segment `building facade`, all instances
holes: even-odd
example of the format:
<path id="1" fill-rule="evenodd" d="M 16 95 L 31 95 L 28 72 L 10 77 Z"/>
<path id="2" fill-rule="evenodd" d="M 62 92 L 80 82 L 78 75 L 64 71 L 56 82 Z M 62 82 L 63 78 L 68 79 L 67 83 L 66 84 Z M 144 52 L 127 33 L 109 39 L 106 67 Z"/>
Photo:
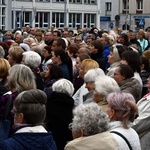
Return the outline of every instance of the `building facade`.
<path id="1" fill-rule="evenodd" d="M 150 4 L 150 0 L 101 0 L 101 24 L 101 28 L 108 29 L 108 25 L 110 28 L 113 24 L 113 27 L 119 27 L 123 29 L 124 30 L 128 29 L 137 30 L 140 28 L 144 28 L 145 29 L 150 26 L 150 12 L 149 8 Z M 119 20 L 117 22 L 115 18 L 117 16 L 118 16 L 119 16 Z"/>
<path id="2" fill-rule="evenodd" d="M 120 0 L 101 0 L 100 5 L 101 3 L 100 7 L 101 9 L 100 24 L 101 28 L 108 30 L 110 27 L 114 27 L 113 28 L 117 25 L 115 20 L 115 16 L 118 15 L 119 15 L 119 10 Z"/>
<path id="3" fill-rule="evenodd" d="M 63 28 L 64 26 L 68 26 L 73 29 L 75 29 L 80 26 L 82 28 L 86 27 L 87 28 L 91 28 L 91 26 L 96 24 L 99 29 L 100 27 L 100 5 L 99 0 L 13 0 L 12 3 L 12 28 L 23 27 L 21 26 L 26 25 L 28 24 L 32 26 L 44 28 L 46 29 L 53 25 L 57 28 Z"/>
<path id="4" fill-rule="evenodd" d="M 68 26 L 73 29 L 75 29 L 80 26 L 82 28 L 86 27 L 87 28 L 91 28 L 92 25 L 96 25 L 98 28 L 102 28 L 107 30 L 111 27 L 116 28 L 114 27 L 119 27 L 124 30 L 129 29 L 135 30 L 141 28 L 146 29 L 150 24 L 150 13 L 149 8 L 150 4 L 150 0 L 0 0 L 0 29 L 5 30 L 12 30 L 16 28 L 20 28 L 25 25 L 29 24 L 30 26 L 37 27 L 45 28 L 46 29 L 53 25 L 57 28 L 63 28 L 64 26 Z M 116 20 L 116 16 L 119 16 L 119 20 Z"/>
<path id="5" fill-rule="evenodd" d="M 138 30 L 139 28 L 143 28 L 145 29 L 150 26 L 150 10 L 149 8 L 150 4 L 150 0 L 121 0 L 120 5 L 120 23 L 122 28 L 125 29 L 128 27 L 133 30 Z"/>
<path id="6" fill-rule="evenodd" d="M 10 31 L 11 27 L 11 14 L 12 10 L 11 12 L 12 8 L 12 1 L 10 0 L 0 0 L 0 29 L 4 30 L 9 29 Z"/>

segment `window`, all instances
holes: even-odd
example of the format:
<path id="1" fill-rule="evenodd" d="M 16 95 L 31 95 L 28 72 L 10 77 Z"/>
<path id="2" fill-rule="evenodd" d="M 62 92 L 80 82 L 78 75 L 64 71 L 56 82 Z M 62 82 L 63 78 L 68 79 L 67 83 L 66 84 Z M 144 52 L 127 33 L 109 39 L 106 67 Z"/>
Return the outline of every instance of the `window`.
<path id="1" fill-rule="evenodd" d="M 82 0 L 69 0 L 69 3 L 82 3 Z"/>
<path id="2" fill-rule="evenodd" d="M 39 27 L 48 28 L 49 26 L 49 20 L 48 22 L 49 18 L 49 13 L 47 12 L 37 12 L 36 14 L 35 23 L 35 27 Z"/>
<path id="3" fill-rule="evenodd" d="M 143 9 L 143 0 L 137 0 L 137 9 Z"/>
<path id="4" fill-rule="evenodd" d="M 129 9 L 129 0 L 123 0 L 123 9 Z"/>
<path id="5" fill-rule="evenodd" d="M 84 14 L 84 27 L 89 28 L 91 28 L 91 26 L 96 24 L 96 14 Z"/>
<path id="6" fill-rule="evenodd" d="M 65 0 L 52 0 L 52 2 L 65 2 Z M 67 1 L 68 0 L 66 0 L 66 1 Z"/>
<path id="7" fill-rule="evenodd" d="M 6 8 L 4 7 L 0 7 L 0 29 L 5 30 L 5 26 L 6 22 L 5 23 L 6 19 L 5 21 L 6 15 L 5 17 L 6 12 Z"/>
<path id="8" fill-rule="evenodd" d="M 34 1 L 41 2 L 50 2 L 50 0 L 36 0 Z"/>
<path id="9" fill-rule="evenodd" d="M 97 4 L 97 0 L 84 0 L 84 3 L 87 4 Z"/>
<path id="10" fill-rule="evenodd" d="M 112 3 L 110 2 L 106 2 L 105 5 L 106 9 L 105 7 L 106 11 L 111 11 L 112 7 L 111 9 Z"/>
<path id="11" fill-rule="evenodd" d="M 53 24 L 56 28 L 60 28 L 64 27 L 64 13 L 52 13 L 52 26 Z"/>
<path id="12" fill-rule="evenodd" d="M 6 3 L 6 1 L 4 0 L 0 0 L 0 5 L 5 5 Z"/>
<path id="13" fill-rule="evenodd" d="M 69 15 L 69 27 L 74 28 L 78 28 L 76 27 L 81 26 L 81 14 L 71 13 Z"/>

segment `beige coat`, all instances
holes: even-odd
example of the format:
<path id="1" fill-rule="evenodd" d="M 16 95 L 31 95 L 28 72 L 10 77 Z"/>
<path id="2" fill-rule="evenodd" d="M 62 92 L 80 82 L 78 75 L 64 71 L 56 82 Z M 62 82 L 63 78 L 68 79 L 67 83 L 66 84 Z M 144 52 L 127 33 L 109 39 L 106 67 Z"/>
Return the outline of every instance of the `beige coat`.
<path id="1" fill-rule="evenodd" d="M 65 147 L 65 150 L 118 150 L 119 148 L 119 146 L 117 142 L 111 134 L 112 133 L 106 132 L 100 133 L 92 136 L 82 137 L 75 139 L 67 144 Z"/>

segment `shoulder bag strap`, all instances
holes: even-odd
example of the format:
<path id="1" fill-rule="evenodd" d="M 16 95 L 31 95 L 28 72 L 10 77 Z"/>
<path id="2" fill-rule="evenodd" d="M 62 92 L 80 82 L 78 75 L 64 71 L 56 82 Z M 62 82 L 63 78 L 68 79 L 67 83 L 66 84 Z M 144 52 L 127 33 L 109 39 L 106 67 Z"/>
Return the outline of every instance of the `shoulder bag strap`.
<path id="1" fill-rule="evenodd" d="M 12 95 L 10 94 L 8 94 L 9 97 L 8 98 L 5 109 L 3 116 L 3 119 L 6 119 L 9 113 L 12 101 Z"/>
<path id="2" fill-rule="evenodd" d="M 109 133 L 114 133 L 118 135 L 124 139 L 128 146 L 130 150 L 132 150 L 132 148 L 129 142 L 126 138 L 125 136 L 124 136 L 120 133 L 116 131 L 112 131 Z"/>

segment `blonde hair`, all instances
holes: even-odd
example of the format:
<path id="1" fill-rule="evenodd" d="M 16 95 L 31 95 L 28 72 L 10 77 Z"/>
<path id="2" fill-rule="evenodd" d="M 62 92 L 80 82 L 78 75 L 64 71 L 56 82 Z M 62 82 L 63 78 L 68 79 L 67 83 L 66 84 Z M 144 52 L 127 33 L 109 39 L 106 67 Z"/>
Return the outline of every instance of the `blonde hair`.
<path id="1" fill-rule="evenodd" d="M 95 60 L 91 59 L 86 59 L 82 61 L 81 65 L 84 73 L 85 73 L 89 72 L 87 71 L 91 69 L 99 68 L 99 65 Z"/>
<path id="2" fill-rule="evenodd" d="M 9 55 L 11 55 L 13 60 L 16 62 L 14 63 L 21 63 L 23 55 L 22 55 L 24 51 L 20 46 L 13 46 L 11 47 L 10 47 L 9 51 Z"/>
<path id="3" fill-rule="evenodd" d="M 2 58 L 0 58 L 0 78 L 5 78 L 8 74 L 8 70 L 10 69 L 10 65 L 8 61 L 6 59 Z"/>

